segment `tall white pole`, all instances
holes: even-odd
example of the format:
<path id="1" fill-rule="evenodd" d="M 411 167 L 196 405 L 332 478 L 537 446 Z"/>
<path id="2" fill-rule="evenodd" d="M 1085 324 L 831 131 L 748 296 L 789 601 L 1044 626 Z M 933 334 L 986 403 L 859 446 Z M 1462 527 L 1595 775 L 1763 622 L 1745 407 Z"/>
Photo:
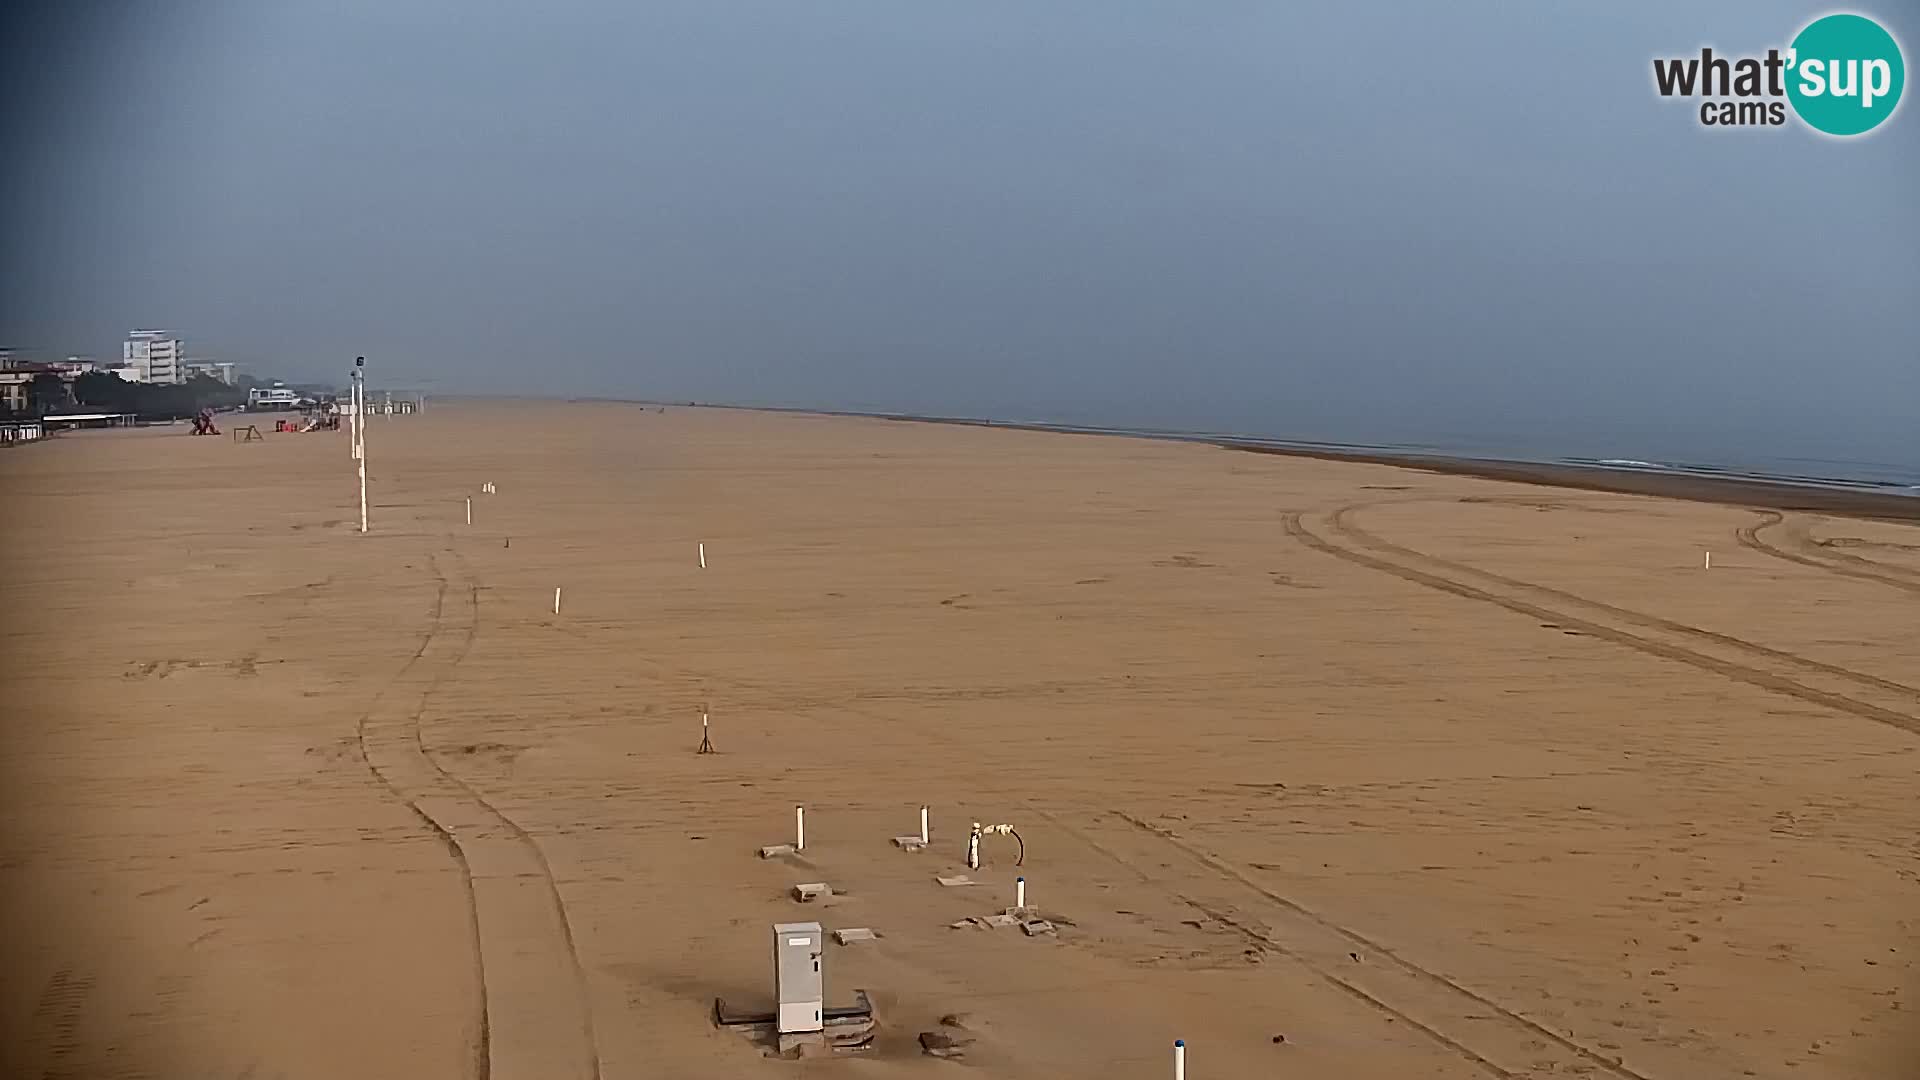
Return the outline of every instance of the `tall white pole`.
<path id="1" fill-rule="evenodd" d="M 1186 1048 L 1183 1040 L 1176 1040 L 1174 1044 L 1174 1080 L 1185 1080 L 1186 1074 Z"/>
<path id="2" fill-rule="evenodd" d="M 929 832 L 929 808 L 923 805 L 920 809 L 920 840 L 923 845 L 929 843 L 930 839 Z"/>
<path id="3" fill-rule="evenodd" d="M 367 423 L 361 421 L 353 431 L 359 443 L 359 475 L 361 475 L 361 532 L 367 532 Z M 353 386 L 359 390 L 359 400 L 367 400 L 363 370 L 367 364 L 367 356 L 353 357 Z"/>
<path id="4" fill-rule="evenodd" d="M 465 501 L 466 525 L 472 525 L 472 499 L 469 495 Z"/>
<path id="5" fill-rule="evenodd" d="M 803 806 L 796 806 L 796 834 L 795 851 L 803 851 L 805 846 L 804 811 Z"/>
<path id="6" fill-rule="evenodd" d="M 365 440 L 366 425 L 362 417 L 355 430 L 358 449 L 358 475 L 360 491 L 360 503 L 361 533 L 367 533 L 368 527 L 367 474 Z M 364 405 L 364 357 L 357 357 L 354 375 L 357 401 L 356 412 Z"/>

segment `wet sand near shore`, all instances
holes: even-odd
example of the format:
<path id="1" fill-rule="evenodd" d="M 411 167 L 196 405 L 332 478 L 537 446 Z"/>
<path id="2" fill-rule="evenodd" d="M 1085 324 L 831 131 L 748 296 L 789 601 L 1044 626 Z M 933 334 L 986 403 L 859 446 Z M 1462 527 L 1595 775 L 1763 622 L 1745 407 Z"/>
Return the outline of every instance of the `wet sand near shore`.
<path id="1" fill-rule="evenodd" d="M 373 533 L 360 537 L 345 433 L 195 440 L 178 428 L 79 434 L 2 455 L 6 701 L 0 825 L 0 1074 L 34 1076 L 726 1077 L 788 1072 L 903 1078 L 959 1068 L 1005 1078 L 1167 1076 L 1173 1039 L 1190 1043 L 1189 1076 L 1897 1077 L 1913 1068 L 1920 835 L 1920 529 L 1844 516 L 1836 504 L 1768 509 L 1161 441 L 719 409 L 461 403 L 372 426 Z M 882 1034 L 866 1057 L 794 1066 L 709 1023 L 712 1002 L 770 1003 L 769 923 L 814 918 L 882 936 L 825 953 L 830 1000 L 870 991 Z M 972 820 L 1015 824 L 1027 858 L 995 836 L 975 888 L 945 889 Z M 1011 904 L 1017 874 L 1059 934 L 948 927 Z M 955 1014 L 973 1039 L 964 1065 L 923 1058 L 914 1037 Z M 762 861 L 754 849 L 791 839 L 795 804 L 809 808 L 806 852 Z M 934 846 L 916 855 L 892 847 L 931 805 Z M 800 906 L 786 889 L 814 880 L 840 895 Z M 720 753 L 696 755 L 704 708 Z"/>

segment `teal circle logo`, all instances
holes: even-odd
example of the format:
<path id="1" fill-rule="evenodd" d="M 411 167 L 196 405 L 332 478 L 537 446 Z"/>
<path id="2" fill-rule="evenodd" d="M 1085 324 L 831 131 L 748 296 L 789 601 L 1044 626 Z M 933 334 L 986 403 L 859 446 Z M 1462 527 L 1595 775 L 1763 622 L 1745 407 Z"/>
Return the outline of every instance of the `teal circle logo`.
<path id="1" fill-rule="evenodd" d="M 1856 14 L 1833 14 L 1817 19 L 1801 30 L 1789 46 L 1787 95 L 1796 114 L 1812 128 L 1829 135 L 1845 137 L 1863 134 L 1883 123 L 1897 108 L 1904 86 L 1904 59 L 1893 36 L 1874 20 Z"/>

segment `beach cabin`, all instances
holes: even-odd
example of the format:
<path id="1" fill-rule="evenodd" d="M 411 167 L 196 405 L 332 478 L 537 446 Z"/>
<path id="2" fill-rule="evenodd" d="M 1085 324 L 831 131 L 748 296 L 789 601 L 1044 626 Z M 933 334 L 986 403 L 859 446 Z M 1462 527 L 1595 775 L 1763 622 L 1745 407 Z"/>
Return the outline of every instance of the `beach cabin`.
<path id="1" fill-rule="evenodd" d="M 0 447 L 9 447 L 39 440 L 43 434 L 42 422 L 36 418 L 26 420 L 10 420 L 0 421 Z"/>

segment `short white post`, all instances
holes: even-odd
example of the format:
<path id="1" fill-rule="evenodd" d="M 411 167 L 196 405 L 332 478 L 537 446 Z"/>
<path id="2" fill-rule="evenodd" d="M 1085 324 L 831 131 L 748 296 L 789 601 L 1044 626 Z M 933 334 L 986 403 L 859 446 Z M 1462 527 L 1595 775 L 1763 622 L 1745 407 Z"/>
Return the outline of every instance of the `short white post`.
<path id="1" fill-rule="evenodd" d="M 930 842 L 929 827 L 929 809 L 926 805 L 920 808 L 920 839 L 923 845 Z"/>
<path id="2" fill-rule="evenodd" d="M 1705 552 L 1704 565 L 1704 569 L 1711 570 L 1711 552 L 1709 550 Z"/>
<path id="3" fill-rule="evenodd" d="M 553 611 L 555 615 L 560 614 L 561 608 L 561 587 L 555 587 L 554 594 Z"/>
<path id="4" fill-rule="evenodd" d="M 700 542 L 698 546 L 698 551 L 699 565 L 703 570 L 707 567 L 704 551 L 704 542 Z"/>
<path id="5" fill-rule="evenodd" d="M 804 850 L 805 845 L 804 806 L 795 806 L 796 833 L 795 850 L 800 851 Z"/>
<path id="6" fill-rule="evenodd" d="M 1185 1080 L 1186 1073 L 1185 1064 L 1186 1053 L 1184 1040 L 1176 1040 L 1174 1044 L 1174 1080 Z"/>
<path id="7" fill-rule="evenodd" d="M 981 824 L 974 821 L 968 843 L 966 862 L 969 869 L 978 869 L 980 865 Z"/>
<path id="8" fill-rule="evenodd" d="M 1015 908 L 1023 911 L 1026 907 L 1026 885 L 1024 877 L 1016 877 L 1016 899 Z"/>
<path id="9" fill-rule="evenodd" d="M 465 501 L 466 525 L 472 525 L 472 499 L 469 495 Z"/>

